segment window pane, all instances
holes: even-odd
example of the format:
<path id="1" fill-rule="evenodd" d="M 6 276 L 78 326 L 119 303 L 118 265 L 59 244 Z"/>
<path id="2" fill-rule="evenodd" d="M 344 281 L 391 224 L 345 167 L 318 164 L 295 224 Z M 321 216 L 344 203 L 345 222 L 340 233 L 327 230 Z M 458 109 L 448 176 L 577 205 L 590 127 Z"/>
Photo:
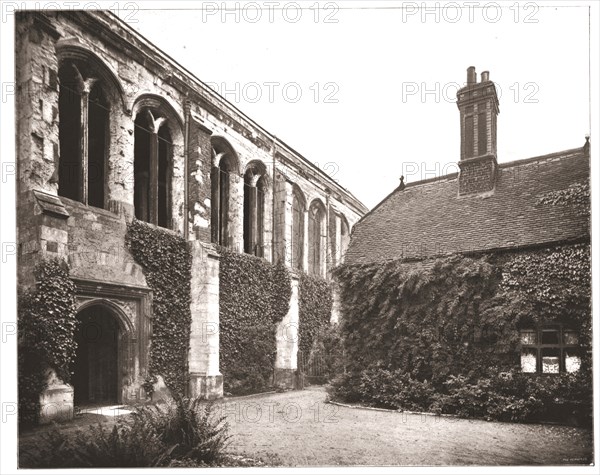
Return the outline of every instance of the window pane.
<path id="1" fill-rule="evenodd" d="M 572 350 L 568 349 L 570 350 L 565 350 L 565 368 L 567 372 L 575 372 L 579 370 L 581 365 L 581 360 L 576 350 Z"/>
<path id="2" fill-rule="evenodd" d="M 559 350 L 554 348 L 543 348 L 542 351 L 542 373 L 550 373 L 554 374 L 559 373 Z"/>
<path id="3" fill-rule="evenodd" d="M 558 329 L 543 329 L 542 332 L 542 344 L 559 344 L 559 338 Z"/>
<path id="4" fill-rule="evenodd" d="M 536 350 L 528 349 L 524 349 L 521 354 L 521 364 L 522 372 L 527 373 L 535 373 L 537 369 L 537 354 Z"/>
<path id="5" fill-rule="evenodd" d="M 565 345 L 577 345 L 578 343 L 578 333 L 570 330 L 565 330 L 563 333 L 563 341 Z"/>
<path id="6" fill-rule="evenodd" d="M 520 330 L 520 335 L 521 343 L 525 345 L 533 345 L 537 343 L 537 334 L 535 330 L 522 330 L 521 332 Z"/>

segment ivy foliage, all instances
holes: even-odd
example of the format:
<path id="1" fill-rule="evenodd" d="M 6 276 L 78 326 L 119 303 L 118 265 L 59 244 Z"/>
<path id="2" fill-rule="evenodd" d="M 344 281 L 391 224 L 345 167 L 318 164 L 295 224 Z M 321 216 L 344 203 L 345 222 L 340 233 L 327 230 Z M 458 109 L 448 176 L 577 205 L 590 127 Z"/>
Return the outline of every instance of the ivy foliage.
<path id="1" fill-rule="evenodd" d="M 502 279 L 499 290 L 514 309 L 519 309 L 521 325 L 534 325 L 549 321 L 566 324 L 579 331 L 580 346 L 585 350 L 591 350 L 592 321 L 591 316 L 591 266 L 590 247 L 586 244 L 577 244 L 570 246 L 540 250 L 533 253 L 521 253 L 498 259 L 498 265 L 502 267 Z"/>
<path id="2" fill-rule="evenodd" d="M 168 230 L 155 227 L 134 219 L 128 226 L 126 237 L 126 243 L 135 261 L 142 266 L 148 284 L 152 291 L 152 338 L 150 352 L 149 383 L 155 382 L 157 376 L 161 375 L 170 391 L 176 395 L 183 396 L 186 392 L 188 380 L 188 356 L 191 326 L 191 255 L 186 242 L 183 238 Z M 151 390 L 151 384 L 146 384 L 146 389 Z"/>
<path id="3" fill-rule="evenodd" d="M 220 367 L 224 377 L 224 391 L 234 394 L 241 394 L 255 392 L 271 386 L 276 350 L 276 327 L 288 312 L 291 295 L 291 279 L 288 271 L 283 263 L 272 264 L 264 259 L 245 254 L 241 254 L 222 248 L 219 273 L 220 281 Z"/>
<path id="4" fill-rule="evenodd" d="M 557 190 L 549 192 L 543 195 L 537 200 L 537 204 L 541 204 L 557 206 L 571 206 L 578 215 L 588 215 L 590 210 L 590 190 L 589 183 L 576 183 L 563 190 Z"/>
<path id="5" fill-rule="evenodd" d="M 19 412 L 22 423 L 36 423 L 39 412 L 39 396 L 46 387 L 48 374 L 48 370 L 54 370 L 59 378 L 69 384 L 71 377 L 70 367 L 74 359 L 77 345 L 74 338 L 77 325 L 76 313 L 75 284 L 70 278 L 68 265 L 62 260 L 44 260 L 36 266 L 34 271 L 36 282 L 35 289 L 23 292 L 19 297 L 18 316 Z"/>
<path id="6" fill-rule="evenodd" d="M 591 298 L 589 244 L 579 244 L 546 249 L 471 257 L 454 256 L 416 263 L 397 261 L 380 264 L 342 266 L 336 270 L 341 292 L 341 328 L 347 373 L 335 383 L 334 390 L 338 397 L 391 407 L 458 412 L 463 390 L 474 398 L 480 394 L 478 414 L 509 421 L 512 416 L 500 412 L 500 399 L 513 400 L 517 420 L 540 412 L 530 404 L 553 400 L 549 388 L 552 384 L 557 394 L 570 385 L 577 388 L 578 404 L 589 407 L 592 385 L 586 386 L 590 370 L 591 322 Z M 519 329 L 544 322 L 561 322 L 579 332 L 583 352 L 582 365 L 577 376 L 565 375 L 554 378 L 539 378 L 520 374 L 519 351 Z M 498 393 L 498 374 L 517 374 L 512 393 Z M 529 390 L 547 395 L 535 402 L 527 403 Z M 416 398 L 410 395 L 423 394 Z"/>
<path id="7" fill-rule="evenodd" d="M 514 353 L 518 335 L 515 331 L 515 315 L 501 305 L 501 300 L 494 295 L 501 278 L 501 272 L 485 257 L 477 259 L 457 257 L 436 260 L 428 265 L 392 262 L 381 265 L 348 266 L 339 268 L 336 274 L 341 284 L 342 331 L 347 357 L 347 366 L 356 372 L 369 367 L 379 367 L 392 370 L 401 369 L 415 379 L 442 383 L 449 375 L 468 373 L 503 362 L 509 365 L 515 362 Z"/>
<path id="8" fill-rule="evenodd" d="M 313 276 L 302 273 L 299 280 L 299 324 L 298 335 L 299 339 L 298 348 L 304 355 L 309 355 L 312 348 L 318 336 L 326 330 L 330 322 L 333 302 L 331 286 L 325 279 L 315 276 Z"/>

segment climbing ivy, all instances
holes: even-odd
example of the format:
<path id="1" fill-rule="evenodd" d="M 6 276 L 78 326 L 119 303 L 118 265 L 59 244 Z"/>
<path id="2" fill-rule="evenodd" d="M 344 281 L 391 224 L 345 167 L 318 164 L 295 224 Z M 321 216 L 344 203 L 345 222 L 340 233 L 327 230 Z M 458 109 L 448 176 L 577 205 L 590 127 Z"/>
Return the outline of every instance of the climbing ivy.
<path id="1" fill-rule="evenodd" d="M 152 386 L 158 375 L 162 376 L 168 388 L 176 395 L 185 395 L 188 381 L 188 357 L 191 321 L 190 303 L 191 299 L 191 255 L 186 242 L 183 238 L 168 230 L 151 226 L 141 221 L 135 220 L 128 225 L 126 243 L 135 261 L 142 266 L 148 284 L 152 291 L 152 338 L 150 352 L 149 377 L 144 387 L 151 392 Z"/>
<path id="2" fill-rule="evenodd" d="M 326 329 L 330 321 L 333 303 L 331 285 L 324 279 L 316 276 L 312 276 L 305 274 L 301 274 L 299 281 L 299 328 L 298 332 L 299 338 L 298 349 L 305 355 L 309 355 L 312 347 L 318 335 Z"/>
<path id="3" fill-rule="evenodd" d="M 224 378 L 224 391 L 234 394 L 255 392 L 271 386 L 276 350 L 276 328 L 288 311 L 291 294 L 291 281 L 289 273 L 283 263 L 272 264 L 264 259 L 245 254 L 241 254 L 222 248 L 221 253 L 219 277 L 220 307 L 220 368 Z"/>
<path id="4" fill-rule="evenodd" d="M 376 264 L 340 266 L 336 271 L 341 293 L 341 329 L 347 373 L 334 384 L 334 392 L 338 397 L 391 407 L 461 413 L 461 399 L 476 405 L 478 415 L 505 420 L 525 420 L 535 414 L 540 415 L 550 402 L 560 399 L 583 409 L 591 407 L 591 295 L 589 245 L 583 243 L 550 248 L 470 257 L 459 255 L 416 263 L 398 261 Z M 547 378 L 521 374 L 519 364 L 519 328 L 550 321 L 562 322 L 579 332 L 582 351 L 582 364 L 578 374 Z M 514 409 L 513 413 L 501 410 L 501 400 Z"/>
<path id="5" fill-rule="evenodd" d="M 499 290 L 514 309 L 519 309 L 520 325 L 537 324 L 547 321 L 553 321 L 563 323 L 580 330 L 580 344 L 586 355 L 591 346 L 592 325 L 591 314 L 591 271 L 590 248 L 588 244 L 583 243 L 574 245 L 540 250 L 530 253 L 520 253 L 505 257 L 500 256 L 496 262 L 502 269 L 502 279 Z"/>
<path id="6" fill-rule="evenodd" d="M 54 370 L 59 378 L 69 384 L 71 376 L 70 367 L 74 359 L 77 346 L 74 337 L 77 325 L 76 314 L 75 285 L 69 276 L 69 269 L 67 263 L 55 259 L 43 261 L 36 266 L 34 272 L 36 282 L 35 289 L 25 291 L 19 295 L 18 316 L 18 366 L 19 410 L 20 420 L 25 423 L 36 423 L 39 412 L 39 396 L 46 387 L 48 370 Z"/>
<path id="7" fill-rule="evenodd" d="M 544 194 L 537 200 L 537 204 L 555 205 L 562 206 L 572 206 L 578 215 L 588 215 L 590 208 L 590 192 L 589 183 L 576 183 L 565 189 L 552 191 Z"/>

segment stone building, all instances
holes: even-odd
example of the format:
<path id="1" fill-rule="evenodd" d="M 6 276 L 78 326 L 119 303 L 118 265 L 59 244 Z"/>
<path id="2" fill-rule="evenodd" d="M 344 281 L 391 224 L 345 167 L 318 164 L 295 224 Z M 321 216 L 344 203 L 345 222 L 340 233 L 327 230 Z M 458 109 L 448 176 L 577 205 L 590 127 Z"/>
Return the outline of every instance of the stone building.
<path id="1" fill-rule="evenodd" d="M 189 394 L 210 397 L 222 396 L 222 377 L 219 371 L 219 332 L 202 333 L 207 323 L 219 322 L 219 245 L 275 261 L 283 259 L 293 272 L 291 309 L 281 325 L 298 323 L 297 273 L 302 271 L 328 278 L 330 269 L 342 261 L 353 225 L 368 210 L 349 192 L 296 151 L 253 121 L 114 15 L 104 11 L 58 12 L 20 12 L 16 18 L 16 103 L 18 186 L 17 217 L 19 252 L 18 279 L 21 290 L 34 285 L 33 267 L 44 258 L 61 257 L 70 264 L 70 275 L 76 283 L 79 318 L 94 323 L 118 338 L 88 348 L 88 361 L 78 361 L 72 387 L 53 380 L 43 400 L 72 408 L 73 393 L 77 402 L 106 400 L 121 404 L 137 398 L 148 367 L 148 349 L 151 338 L 151 293 L 139 264 L 135 263 L 125 244 L 126 225 L 134 218 L 172 231 L 188 240 L 192 255 L 192 320 L 189 359 L 190 382 Z M 284 386 L 290 378 L 277 378 L 277 372 L 288 373 L 296 368 L 297 344 L 289 339 L 278 339 L 275 379 Z"/>
<path id="2" fill-rule="evenodd" d="M 467 255 L 525 253 L 543 249 L 566 249 L 570 246 L 590 246 L 589 215 L 590 146 L 588 138 L 582 147 L 506 163 L 497 163 L 497 120 L 499 105 L 496 89 L 486 70 L 481 75 L 481 81 L 477 82 L 475 68 L 469 67 L 466 85 L 457 92 L 457 105 L 459 110 L 461 141 L 459 168 L 460 172 L 405 184 L 402 178 L 400 185 L 355 225 L 345 260 L 346 264 L 368 264 L 397 260 L 421 266 L 435 258 L 457 254 Z M 521 363 L 523 371 L 537 373 L 570 371 L 579 367 L 580 359 L 577 355 L 577 341 L 571 329 L 554 321 L 540 327 L 521 329 Z M 572 206 L 561 206 L 557 197 L 580 194 L 584 212 Z M 547 288 L 551 294 L 557 289 Z"/>

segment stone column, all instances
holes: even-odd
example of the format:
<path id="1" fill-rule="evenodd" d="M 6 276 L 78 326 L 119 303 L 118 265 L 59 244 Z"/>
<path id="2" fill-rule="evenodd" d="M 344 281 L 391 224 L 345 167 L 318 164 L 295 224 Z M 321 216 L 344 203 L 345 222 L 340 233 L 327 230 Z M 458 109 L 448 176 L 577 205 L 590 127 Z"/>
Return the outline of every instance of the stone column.
<path id="1" fill-rule="evenodd" d="M 201 397 L 207 399 L 223 397 L 223 378 L 219 370 L 219 258 L 214 248 L 199 241 L 190 241 L 192 256 L 192 275 L 191 286 L 193 290 L 190 308 L 192 317 L 189 357 L 189 370 L 190 374 L 189 393 L 190 397 Z"/>
<path id="2" fill-rule="evenodd" d="M 188 239 L 192 240 L 196 239 L 208 242 L 218 242 L 219 202 L 219 176 L 218 161 L 214 164 L 210 138 L 213 131 L 206 127 L 202 119 L 190 112 L 188 119 L 188 175 L 187 179 L 188 187 L 187 214 L 189 234 Z"/>
<path id="3" fill-rule="evenodd" d="M 292 293 L 290 301 L 290 307 L 288 313 L 278 325 L 276 333 L 277 352 L 275 364 L 274 379 L 274 386 L 285 389 L 292 389 L 296 387 L 297 360 L 298 348 L 299 303 L 298 298 L 298 277 L 292 277 L 291 281 Z"/>
<path id="4" fill-rule="evenodd" d="M 238 252 L 243 252 L 243 207 L 244 185 L 244 179 L 239 174 L 237 170 L 229 172 L 229 205 L 228 212 L 227 235 L 227 245 L 230 249 L 234 249 Z"/>
<path id="5" fill-rule="evenodd" d="M 97 81 L 96 77 L 84 80 L 80 72 L 76 66 L 72 63 L 71 67 L 73 68 L 77 82 L 78 93 L 80 94 L 80 107 L 81 111 L 80 124 L 80 159 L 81 163 L 80 172 L 80 179 L 79 200 L 86 205 L 88 201 L 88 172 L 89 140 L 89 130 L 88 126 L 89 112 L 89 95 L 94 85 Z"/>

